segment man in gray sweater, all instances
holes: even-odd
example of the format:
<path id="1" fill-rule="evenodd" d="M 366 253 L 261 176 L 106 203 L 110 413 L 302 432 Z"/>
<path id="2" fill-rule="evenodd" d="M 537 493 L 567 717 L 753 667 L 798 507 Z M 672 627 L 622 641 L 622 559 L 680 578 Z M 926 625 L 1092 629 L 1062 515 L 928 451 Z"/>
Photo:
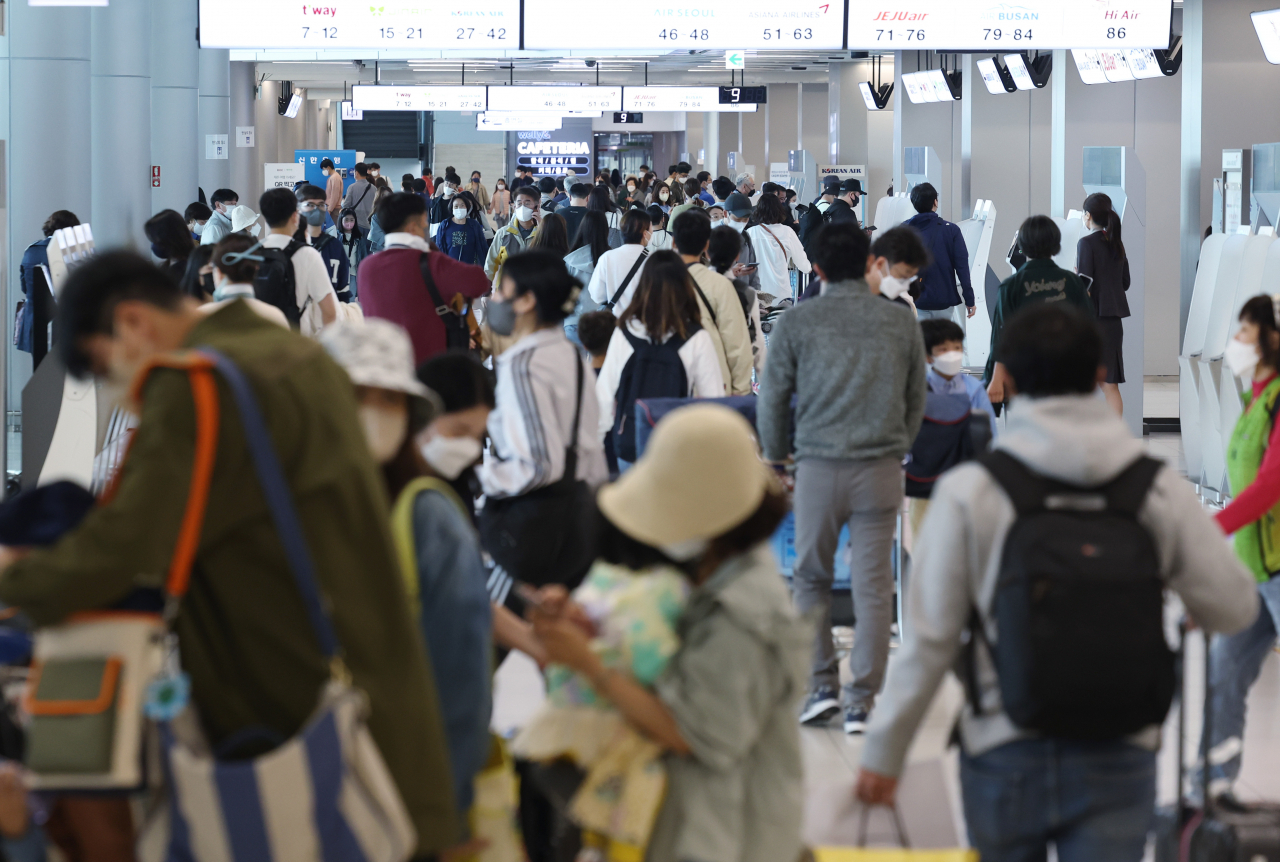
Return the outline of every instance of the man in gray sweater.
<path id="1" fill-rule="evenodd" d="M 1004 708 L 999 677 L 988 644 L 998 646 L 1001 633 L 992 612 L 1006 539 L 1017 517 L 1012 501 L 985 466 L 973 462 L 953 469 L 938 482 L 914 555 L 913 575 L 906 598 L 907 639 L 896 656 L 883 698 L 867 734 L 856 792 L 865 804 L 892 805 L 910 745 L 946 673 L 954 668 L 965 677 L 982 708 L 967 703 L 957 727 L 961 743 L 960 780 L 970 842 L 985 861 L 1044 859 L 1051 840 L 1062 862 L 1137 862 L 1142 858 L 1156 798 L 1156 756 L 1161 729 L 1154 725 L 1128 738 L 1092 742 L 1040 736 L 1015 724 Z M 1060 303 L 1027 309 L 1007 327 L 1001 352 L 1017 393 L 996 446 L 1038 475 L 1076 487 L 1095 488 L 1110 483 L 1146 454 L 1144 445 L 1093 390 L 1104 377 L 1101 336 L 1092 320 Z M 1166 465 L 1157 472 L 1136 517 L 1152 538 L 1161 577 L 1205 630 L 1230 634 L 1248 627 L 1259 615 L 1256 585 L 1194 495 L 1191 485 Z M 970 661 L 961 658 L 975 608 L 984 633 Z"/>
<path id="2" fill-rule="evenodd" d="M 794 458 L 798 463 L 794 501 L 796 524 L 795 600 L 799 610 L 818 619 L 809 696 L 800 716 L 804 724 L 824 724 L 840 711 L 839 675 L 831 628 L 833 565 L 841 528 L 848 523 L 852 548 L 851 579 L 858 628 L 849 662 L 853 679 L 845 694 L 845 730 L 860 734 L 882 684 L 888 657 L 894 592 L 891 553 L 896 520 L 904 495 L 903 461 L 921 426 L 926 396 L 926 365 L 921 331 L 909 308 L 878 295 L 866 282 L 870 241 L 856 224 L 833 223 L 823 226 L 812 240 L 810 258 L 825 287 L 820 298 L 798 305 L 783 316 L 773 334 L 760 392 L 757 423 L 766 459 L 779 464 L 792 456 L 789 435 L 792 396 L 797 396 Z"/>

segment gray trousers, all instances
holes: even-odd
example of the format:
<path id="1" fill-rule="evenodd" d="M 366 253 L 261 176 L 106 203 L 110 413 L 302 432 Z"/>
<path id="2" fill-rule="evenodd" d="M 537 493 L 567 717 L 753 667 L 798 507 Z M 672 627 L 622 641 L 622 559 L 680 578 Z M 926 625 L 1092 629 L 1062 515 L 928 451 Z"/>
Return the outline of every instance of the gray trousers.
<path id="1" fill-rule="evenodd" d="M 796 560 L 793 582 L 797 610 L 818 620 L 811 676 L 811 687 L 839 686 L 839 675 L 831 628 L 833 568 L 841 528 L 847 523 L 850 529 L 852 598 L 857 622 L 850 662 L 852 682 L 845 692 L 846 707 L 870 709 L 883 684 L 890 643 L 894 593 L 892 549 L 896 520 L 904 495 L 904 478 L 900 458 L 887 457 L 865 461 L 805 459 L 799 462 L 794 498 L 796 521 Z"/>
<path id="2" fill-rule="evenodd" d="M 931 319 L 944 320 L 951 320 L 957 323 L 967 334 L 967 310 L 963 303 L 948 309 L 936 310 L 917 310 L 917 318 L 922 321 Z"/>

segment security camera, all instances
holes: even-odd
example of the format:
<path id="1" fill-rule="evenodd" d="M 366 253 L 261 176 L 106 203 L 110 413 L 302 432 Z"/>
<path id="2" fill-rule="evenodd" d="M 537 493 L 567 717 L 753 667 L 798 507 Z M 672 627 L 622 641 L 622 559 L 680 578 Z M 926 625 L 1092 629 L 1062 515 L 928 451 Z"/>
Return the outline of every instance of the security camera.
<path id="1" fill-rule="evenodd" d="M 586 59 L 584 61 L 586 68 L 593 68 L 597 65 L 597 61 L 594 59 Z"/>

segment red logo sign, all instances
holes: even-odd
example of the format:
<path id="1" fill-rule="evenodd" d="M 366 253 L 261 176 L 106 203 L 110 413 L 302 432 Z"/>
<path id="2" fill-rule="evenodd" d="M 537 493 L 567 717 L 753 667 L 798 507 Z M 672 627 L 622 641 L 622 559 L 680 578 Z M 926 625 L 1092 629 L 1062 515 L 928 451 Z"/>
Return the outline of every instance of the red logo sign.
<path id="1" fill-rule="evenodd" d="M 161 188 L 161 166 L 152 166 L 151 170 L 152 186 L 154 188 Z"/>
<path id="2" fill-rule="evenodd" d="M 914 21 L 924 21 L 927 17 L 928 13 L 911 12 L 903 11 L 885 11 L 877 14 L 873 20 L 885 22 Z"/>

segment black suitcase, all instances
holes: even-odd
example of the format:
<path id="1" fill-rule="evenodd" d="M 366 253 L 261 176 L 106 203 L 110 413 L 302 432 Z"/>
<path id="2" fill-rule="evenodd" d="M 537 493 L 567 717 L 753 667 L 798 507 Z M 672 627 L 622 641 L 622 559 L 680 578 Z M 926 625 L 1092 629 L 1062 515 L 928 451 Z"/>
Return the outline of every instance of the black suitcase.
<path id="1" fill-rule="evenodd" d="M 1208 801 L 1204 809 L 1194 808 L 1183 798 L 1185 763 L 1186 722 L 1185 674 L 1186 628 L 1181 631 L 1178 737 L 1177 765 L 1179 801 L 1174 805 L 1156 811 L 1154 862 L 1280 862 L 1280 805 L 1264 803 L 1228 807 L 1213 803 L 1208 794 L 1208 770 L 1202 770 L 1201 797 Z M 1204 723 L 1207 740 L 1212 721 L 1209 692 L 1208 638 L 1206 635 L 1206 697 Z M 1207 762 L 1206 745 L 1202 743 L 1200 757 L 1202 763 Z"/>

